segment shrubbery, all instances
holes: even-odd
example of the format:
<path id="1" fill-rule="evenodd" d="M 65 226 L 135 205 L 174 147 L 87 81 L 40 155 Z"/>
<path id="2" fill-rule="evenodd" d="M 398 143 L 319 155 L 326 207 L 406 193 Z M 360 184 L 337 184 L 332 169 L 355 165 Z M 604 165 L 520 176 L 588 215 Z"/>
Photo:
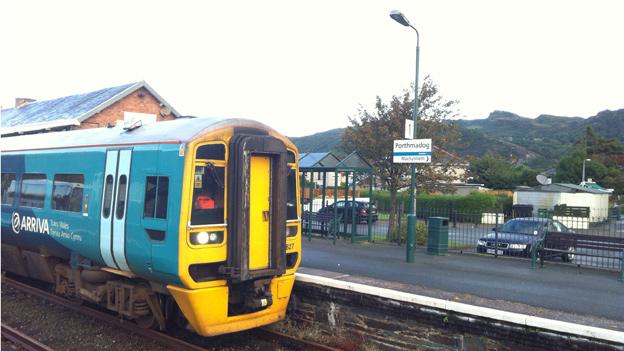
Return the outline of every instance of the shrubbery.
<path id="1" fill-rule="evenodd" d="M 511 206 L 512 201 L 511 197 L 481 192 L 473 192 L 466 196 L 448 195 L 435 195 L 425 194 L 417 195 L 417 204 L 419 216 L 421 218 L 421 211 L 425 211 L 429 213 L 436 210 L 444 210 L 453 209 L 454 212 L 466 214 L 479 214 L 483 212 L 495 210 L 503 211 Z M 386 191 L 373 191 L 372 201 L 375 203 L 380 212 L 390 212 L 390 194 Z M 409 196 L 409 192 L 401 192 L 397 194 L 398 207 L 403 205 L 404 211 L 408 211 L 409 205 L 408 200 Z M 361 196 L 368 197 L 368 192 L 363 192 Z"/>
<path id="2" fill-rule="evenodd" d="M 402 216 L 400 226 L 395 226 L 393 235 L 391 236 L 394 238 L 398 238 L 400 242 L 407 242 L 407 216 Z M 416 239 L 417 245 L 422 246 L 426 245 L 427 237 L 427 225 L 422 221 L 417 221 L 416 230 Z"/>

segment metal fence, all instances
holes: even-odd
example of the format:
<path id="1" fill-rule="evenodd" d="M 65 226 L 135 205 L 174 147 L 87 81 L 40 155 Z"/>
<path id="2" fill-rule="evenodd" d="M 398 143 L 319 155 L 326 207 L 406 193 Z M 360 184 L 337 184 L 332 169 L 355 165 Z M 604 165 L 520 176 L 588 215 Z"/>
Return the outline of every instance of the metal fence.
<path id="1" fill-rule="evenodd" d="M 425 246 L 427 239 L 427 219 L 431 217 L 445 217 L 449 219 L 448 232 L 448 251 L 460 253 L 477 253 L 495 256 L 515 256 L 530 259 L 539 239 L 544 239 L 550 233 L 564 233 L 569 234 L 563 241 L 547 240 L 543 242 L 545 250 L 551 249 L 545 257 L 549 260 L 576 264 L 586 266 L 622 270 L 624 255 L 624 216 L 612 209 L 592 209 L 582 216 L 564 215 L 557 215 L 556 211 L 538 210 L 534 211 L 518 208 L 508 211 L 479 211 L 459 210 L 451 208 L 435 208 L 417 207 L 417 242 L 418 246 Z M 317 200 L 303 205 L 303 235 L 309 237 L 316 236 L 336 240 L 363 241 L 404 244 L 407 232 L 407 210 L 401 208 L 394 213 L 370 211 L 367 200 L 359 199 L 354 208 L 352 199 L 337 201 L 337 206 L 333 206 L 332 201 L 328 201 L 324 204 Z M 535 228 L 518 230 L 507 223 L 518 218 L 534 218 Z"/>

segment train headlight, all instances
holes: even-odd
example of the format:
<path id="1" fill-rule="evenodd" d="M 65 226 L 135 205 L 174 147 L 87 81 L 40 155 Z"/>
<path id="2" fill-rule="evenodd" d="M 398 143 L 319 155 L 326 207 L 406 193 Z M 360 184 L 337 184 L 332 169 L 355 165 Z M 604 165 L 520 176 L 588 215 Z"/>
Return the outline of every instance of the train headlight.
<path id="1" fill-rule="evenodd" d="M 190 240 L 192 244 L 196 245 L 215 244 L 223 242 L 223 231 L 215 232 L 209 232 L 201 231 L 203 232 L 191 233 L 190 236 Z"/>

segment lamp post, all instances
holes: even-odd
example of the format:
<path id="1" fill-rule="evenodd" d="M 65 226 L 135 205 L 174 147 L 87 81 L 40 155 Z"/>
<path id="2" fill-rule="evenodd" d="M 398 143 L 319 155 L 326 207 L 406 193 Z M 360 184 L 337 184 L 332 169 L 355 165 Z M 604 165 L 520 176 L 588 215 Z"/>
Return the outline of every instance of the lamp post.
<path id="1" fill-rule="evenodd" d="M 589 159 L 585 159 L 583 160 L 582 175 L 582 183 L 580 184 L 584 185 L 585 183 L 585 171 L 586 167 L 585 165 L 586 161 L 591 161 L 591 159 L 587 158 Z"/>
<path id="2" fill-rule="evenodd" d="M 406 251 L 406 262 L 414 262 L 414 255 L 416 243 L 416 190 L 415 186 L 416 178 L 416 167 L 415 163 L 411 163 L 411 170 L 410 193 L 410 212 L 408 215 L 408 227 Z M 406 18 L 400 11 L 394 10 L 390 12 L 390 17 L 401 25 L 412 28 L 416 33 L 417 40 L 416 45 L 416 67 L 414 92 L 413 123 L 413 138 L 417 138 L 417 119 L 419 103 L 418 89 L 419 67 L 419 32 Z"/>

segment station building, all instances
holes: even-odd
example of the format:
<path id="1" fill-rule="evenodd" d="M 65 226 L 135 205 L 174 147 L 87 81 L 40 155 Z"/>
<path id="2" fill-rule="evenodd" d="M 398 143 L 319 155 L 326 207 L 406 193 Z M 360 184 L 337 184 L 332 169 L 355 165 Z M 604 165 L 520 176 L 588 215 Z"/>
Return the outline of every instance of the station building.
<path id="1" fill-rule="evenodd" d="M 27 98 L 16 98 L 14 107 L 0 110 L 0 129 L 2 137 L 7 136 L 66 130 L 107 127 L 114 126 L 120 123 L 132 123 L 139 120 L 143 123 L 148 123 L 174 119 L 181 116 L 172 106 L 144 81 L 106 88 L 91 92 L 56 98 L 51 100 L 39 101 Z"/>

